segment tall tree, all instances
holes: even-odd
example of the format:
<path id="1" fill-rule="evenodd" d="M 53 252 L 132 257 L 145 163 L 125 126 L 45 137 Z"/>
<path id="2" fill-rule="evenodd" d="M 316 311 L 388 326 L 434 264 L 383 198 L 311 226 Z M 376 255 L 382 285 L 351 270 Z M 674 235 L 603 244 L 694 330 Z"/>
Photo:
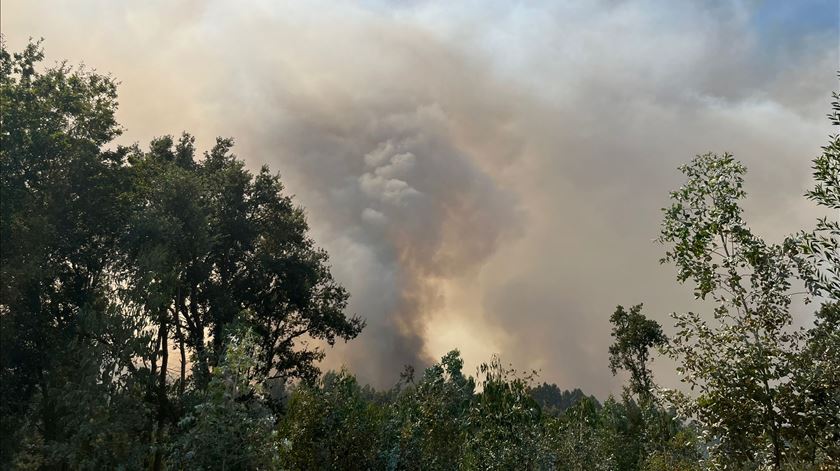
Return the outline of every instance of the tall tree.
<path id="1" fill-rule="evenodd" d="M 470 408 L 475 392 L 475 380 L 463 374 L 463 361 L 458 351 L 451 351 L 442 357 L 440 361 L 427 369 L 417 383 L 409 385 L 397 395 L 390 409 L 390 419 L 386 426 L 386 462 L 395 469 L 416 470 L 441 470 L 457 468 L 461 461 L 468 429 Z"/>
<path id="2" fill-rule="evenodd" d="M 784 246 L 767 243 L 752 232 L 743 220 L 740 200 L 746 196 L 743 187 L 744 167 L 730 155 L 705 154 L 697 157 L 681 169 L 688 179 L 680 189 L 671 193 L 673 204 L 665 210 L 660 240 L 666 247 L 666 254 L 662 261 L 676 264 L 679 282 L 692 281 L 696 298 L 712 302 L 714 307 L 712 320 L 693 312 L 674 314 L 677 331 L 667 348 L 668 352 L 682 363 L 678 371 L 697 394 L 695 398 L 684 396 L 678 401 L 682 408 L 699 422 L 709 434 L 708 441 L 716 443 L 714 459 L 744 465 L 769 465 L 777 469 L 782 467 L 786 446 L 782 433 L 785 422 L 780 412 L 779 388 L 792 371 L 791 355 L 798 349 L 799 334 L 790 328 L 791 279 L 795 264 Z"/>
<path id="3" fill-rule="evenodd" d="M 117 88 L 112 78 L 62 64 L 41 71 L 42 50 L 36 42 L 19 53 L 8 53 L 4 43 L 0 53 L 0 263 L 0 410 L 6 432 L 2 434 L 2 465 L 16 456 L 32 458 L 50 456 L 49 466 L 109 467 L 106 457 L 89 452 L 91 436 L 118 449 L 132 433 L 143 438 L 134 450 L 151 459 L 155 470 L 164 467 L 163 449 L 176 422 L 208 392 L 214 369 L 222 363 L 229 332 L 250 327 L 260 348 L 250 375 L 262 381 L 268 377 L 316 379 L 323 349 L 309 345 L 313 340 L 327 344 L 356 337 L 365 324 L 358 316 L 345 315 L 348 293 L 330 274 L 328 255 L 310 239 L 304 210 L 285 194 L 279 177 L 263 167 L 255 176 L 230 152 L 234 141 L 220 138 L 203 159 L 196 159 L 194 139 L 186 133 L 177 141 L 168 136 L 153 140 L 147 152 L 137 146 L 105 148 L 122 131 L 115 119 Z M 21 451 L 22 435 L 41 445 Z M 119 406 L 138 413 L 131 419 L 114 408 Z M 255 401 L 256 388 L 236 400 Z M 174 350 L 179 357 L 179 369 L 170 355 Z M 128 420 L 104 423 L 108 416 Z"/>
<path id="4" fill-rule="evenodd" d="M 794 358 L 796 365 L 790 383 L 786 385 L 784 412 L 791 426 L 785 429 L 785 438 L 794 445 L 794 454 L 800 461 L 812 464 L 821 463 L 836 467 L 840 465 L 840 134 L 831 134 L 827 145 L 823 146 L 823 153 L 813 160 L 815 187 L 806 193 L 807 198 L 834 215 L 820 218 L 814 230 L 809 232 L 803 231 L 788 240 L 788 247 L 794 251 L 801 275 L 810 294 L 823 302 L 816 314 L 815 325 L 807 331 L 805 345 Z M 840 126 L 840 94 L 834 92 L 828 119 L 834 127 Z"/>
<path id="5" fill-rule="evenodd" d="M 810 232 L 803 231 L 796 237 L 790 239 L 790 245 L 800 249 L 802 277 L 812 294 L 816 296 L 824 296 L 833 301 L 840 301 L 840 135 L 832 134 L 827 145 L 822 148 L 823 153 L 813 160 L 813 175 L 815 182 L 815 187 L 806 193 L 806 197 L 822 208 L 834 213 L 835 219 L 826 216 L 819 219 L 815 229 Z M 840 94 L 833 92 L 832 111 L 827 116 L 833 126 L 840 127 Z"/>
<path id="6" fill-rule="evenodd" d="M 107 269 L 114 259 L 113 244 L 124 225 L 126 208 L 117 197 L 127 178 L 122 168 L 125 152 L 102 150 L 102 146 L 122 132 L 116 121 L 116 86 L 112 78 L 62 63 L 42 71 L 38 63 L 44 58 L 39 43 L 31 43 L 20 53 L 9 53 L 4 42 L 0 48 L 0 229 L 0 405 L 4 429 L 1 454 L 3 460 L 9 460 L 18 441 L 17 428 L 28 422 L 46 444 L 67 439 L 75 431 L 64 422 L 74 403 L 65 393 L 74 388 L 87 389 L 81 381 L 99 381 L 101 371 L 121 372 L 131 369 L 131 341 L 117 334 L 127 318 L 115 314 L 118 309 L 109 293 L 112 281 Z M 71 365 L 80 358 L 82 354 L 92 376 L 72 371 Z M 109 358 L 118 362 L 108 366 Z"/>
<path id="7" fill-rule="evenodd" d="M 132 299 L 144 306 L 159 326 L 162 345 L 171 339 L 196 357 L 195 372 L 199 385 L 206 384 L 210 367 L 218 363 L 228 327 L 247 324 L 258 336 L 262 349 L 258 364 L 259 375 L 312 380 L 317 376 L 316 362 L 324 356 L 322 350 L 298 346 L 300 339 L 324 340 L 330 345 L 338 339 L 353 339 L 365 325 L 358 316 L 345 316 L 348 294 L 330 275 L 327 254 L 309 238 L 305 212 L 283 193 L 281 181 L 265 167 L 254 177 L 230 151 L 234 141 L 220 138 L 200 162 L 193 159 L 192 137 L 185 134 L 176 146 L 169 135 L 153 141 L 148 152 L 136 152 L 129 157 L 135 177 L 131 197 L 135 210 L 126 241 L 127 267 Z"/>
<path id="8" fill-rule="evenodd" d="M 668 340 L 658 323 L 642 314 L 642 304 L 631 306 L 629 311 L 619 305 L 611 317 L 613 343 L 609 348 L 611 372 L 615 375 L 620 369 L 629 372 L 629 384 L 624 390 L 622 403 L 611 401 L 604 411 L 604 420 L 612 443 L 611 448 L 617 451 L 616 460 L 620 469 L 690 469 L 698 454 L 692 430 L 676 417 L 674 411 L 664 407 L 660 400 L 649 364 L 651 349 L 660 349 L 666 345 Z"/>
<path id="9" fill-rule="evenodd" d="M 634 394 L 642 404 L 652 400 L 654 384 L 651 372 L 648 365 L 651 349 L 661 347 L 666 343 L 667 339 L 658 323 L 651 319 L 647 319 L 641 312 L 643 305 L 639 304 L 631 307 L 628 312 L 623 306 L 618 306 L 610 318 L 613 327 L 612 331 L 613 343 L 609 348 L 610 360 L 610 369 L 614 376 L 619 370 L 626 370 L 630 375 L 630 392 Z"/>

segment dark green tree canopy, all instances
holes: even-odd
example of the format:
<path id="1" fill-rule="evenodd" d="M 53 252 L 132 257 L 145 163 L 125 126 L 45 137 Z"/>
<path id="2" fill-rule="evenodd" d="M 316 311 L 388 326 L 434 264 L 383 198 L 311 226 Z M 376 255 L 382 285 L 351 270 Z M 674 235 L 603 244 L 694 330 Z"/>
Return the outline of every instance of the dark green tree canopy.
<path id="1" fill-rule="evenodd" d="M 0 397 L 4 427 L 2 451 L 5 461 L 24 434 L 35 434 L 47 450 L 80 436 L 68 420 L 81 392 L 101 420 L 124 413 L 112 408 L 136 400 L 146 410 L 110 432 L 111 446 L 133 434 L 148 435 L 153 443 L 162 441 L 194 396 L 202 396 L 211 379 L 211 369 L 220 364 L 229 333 L 250 328 L 260 348 L 251 374 L 262 381 L 269 377 L 316 379 L 324 350 L 311 342 L 320 341 L 328 345 L 356 337 L 365 324 L 359 317 L 346 315 L 348 292 L 332 278 L 327 254 L 310 239 L 304 210 L 285 194 L 279 177 L 264 167 L 254 176 L 232 152 L 233 140 L 220 138 L 202 159 L 197 158 L 194 138 L 185 132 L 177 141 L 169 136 L 154 139 L 146 152 L 137 147 L 105 147 L 122 131 L 115 119 L 117 104 L 116 83 L 109 77 L 63 63 L 43 69 L 40 43 L 30 43 L 21 53 L 8 52 L 4 42 L 0 54 L 0 276 Z M 58 448 L 50 452 L 56 462 L 82 466 Z M 161 467 L 161 446 L 150 447 L 153 467 Z M 180 363 L 173 367 L 169 351 L 179 351 Z M 243 391 L 244 400 L 254 392 Z"/>
<path id="2" fill-rule="evenodd" d="M 131 201 L 133 218 L 124 240 L 127 256 L 124 269 L 132 299 L 151 312 L 159 312 L 160 320 L 181 331 L 175 335 L 198 357 L 199 374 L 206 378 L 221 352 L 227 328 L 236 325 L 250 326 L 261 339 L 262 357 L 259 362 L 261 374 L 312 380 L 318 374 L 314 364 L 324 356 L 318 349 L 298 349 L 295 341 L 304 336 L 332 344 L 337 339 L 351 339 L 359 333 L 364 324 L 360 318 L 344 316 L 348 294 L 330 275 L 327 254 L 310 240 L 304 211 L 285 195 L 279 178 L 264 167 L 253 176 L 231 152 L 233 140 L 220 138 L 202 160 L 195 160 L 192 136 L 184 133 L 176 145 L 171 136 L 155 139 L 146 153 L 136 148 L 127 157 L 134 184 L 125 196 Z M 210 344 L 205 351 L 205 331 L 210 335 Z"/>

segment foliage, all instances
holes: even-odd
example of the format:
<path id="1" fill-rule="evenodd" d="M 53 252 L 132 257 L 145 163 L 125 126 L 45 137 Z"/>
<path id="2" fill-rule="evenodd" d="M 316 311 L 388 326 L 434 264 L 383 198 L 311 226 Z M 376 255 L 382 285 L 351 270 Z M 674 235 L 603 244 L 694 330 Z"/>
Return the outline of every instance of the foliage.
<path id="1" fill-rule="evenodd" d="M 615 342 L 609 347 L 611 372 L 615 375 L 620 368 L 630 373 L 630 381 L 629 390 L 634 394 L 645 404 L 652 399 L 654 385 L 651 372 L 648 366 L 650 348 L 661 348 L 668 340 L 663 333 L 661 327 L 656 321 L 648 319 L 641 313 L 642 305 L 638 304 L 627 311 L 619 305 L 609 320 L 613 326 L 612 335 Z"/>
<path id="2" fill-rule="evenodd" d="M 153 139 L 147 152 L 137 146 L 105 148 L 122 131 L 115 119 L 117 103 L 116 85 L 112 78 L 62 63 L 42 71 L 40 43 L 31 43 L 21 53 L 9 53 L 4 42 L 0 51 L 0 217 L 0 410 L 6 431 L 0 443 L 2 466 L 14 460 L 54 467 L 111 467 L 117 462 L 126 467 L 164 468 L 164 452 L 176 424 L 213 389 L 211 370 L 221 365 L 227 334 L 243 326 L 251 328 L 259 348 L 250 376 L 315 379 L 323 350 L 307 345 L 313 338 L 331 346 L 337 339 L 352 340 L 365 325 L 359 317 L 345 315 L 348 294 L 330 275 L 327 254 L 309 238 L 305 214 L 284 191 L 278 176 L 264 168 L 255 176 L 230 152 L 234 141 L 222 138 L 200 161 L 195 155 L 194 139 L 186 133 L 176 142 L 169 136 Z M 169 359 L 171 350 L 180 356 L 176 367 Z M 222 406 L 210 401 L 203 410 Z"/>
<path id="3" fill-rule="evenodd" d="M 785 425 L 779 406 L 781 385 L 793 371 L 791 356 L 798 348 L 799 334 L 789 328 L 792 318 L 789 310 L 791 279 L 795 264 L 783 246 L 767 243 L 752 233 L 742 218 L 739 202 L 745 195 L 743 188 L 744 167 L 730 155 L 704 154 L 681 168 L 688 181 L 671 195 L 674 204 L 665 210 L 660 241 L 667 246 L 664 261 L 676 264 L 679 282 L 692 281 L 696 298 L 711 301 L 714 307 L 713 322 L 696 313 L 674 313 L 677 332 L 665 349 L 671 356 L 681 361 L 678 371 L 697 394 L 696 398 L 677 395 L 671 396 L 684 412 L 698 421 L 713 443 L 713 461 L 744 466 L 748 464 L 781 466 L 785 451 L 782 429 Z"/>
<path id="4" fill-rule="evenodd" d="M 377 405 L 365 400 L 362 389 L 351 374 L 342 370 L 340 373 L 327 373 L 317 386 L 300 385 L 291 395 L 287 413 L 279 425 L 282 458 L 285 467 L 296 470 L 321 469 L 371 469 L 377 467 L 380 425 L 382 420 L 381 411 Z"/>
<path id="5" fill-rule="evenodd" d="M 619 305 L 611 317 L 613 344 L 609 347 L 611 372 L 615 375 L 620 368 L 630 373 L 629 384 L 624 390 L 622 404 L 611 399 L 604 406 L 604 420 L 610 423 L 608 429 L 613 431 L 608 438 L 614 444 L 610 446 L 618 469 L 691 469 L 699 458 L 697 441 L 691 428 L 685 426 L 672 410 L 663 407 L 657 394 L 658 390 L 648 365 L 651 349 L 664 347 L 669 342 L 658 322 L 645 317 L 640 303 L 628 311 Z"/>
<path id="6" fill-rule="evenodd" d="M 3 44 L 0 50 L 0 276 L 0 405 L 4 428 L 0 450 L 0 464 L 12 459 L 23 436 L 37 435 L 38 449 L 29 446 L 26 453 L 43 454 L 44 465 L 66 459 L 80 466 L 94 457 L 80 455 L 98 440 L 115 446 L 113 456 L 120 456 L 120 447 L 131 442 L 123 434 L 142 426 L 143 414 L 138 414 L 139 423 L 110 423 L 111 408 L 135 394 L 135 378 L 125 378 L 123 372 L 132 368 L 131 358 L 143 336 L 135 330 L 143 326 L 130 315 L 117 315 L 118 306 L 109 295 L 111 281 L 106 269 L 115 257 L 111 248 L 123 225 L 125 209 L 116 197 L 125 180 L 120 152 L 102 151 L 100 146 L 121 133 L 114 116 L 116 108 L 116 86 L 111 78 L 61 63 L 42 72 L 35 66 L 44 58 L 38 43 L 31 43 L 21 53 L 9 53 Z M 104 429 L 94 430 L 89 424 L 99 424 Z"/>
<path id="7" fill-rule="evenodd" d="M 571 390 L 562 390 L 555 384 L 544 383 L 531 388 L 529 392 L 531 396 L 537 403 L 541 409 L 543 414 L 554 416 L 558 416 L 582 400 L 589 398 L 597 404 L 597 399 L 592 396 L 587 396 L 578 388 Z"/>
<path id="8" fill-rule="evenodd" d="M 602 417 L 600 404 L 589 398 L 584 398 L 566 411 L 560 417 L 547 420 L 545 440 L 552 450 L 555 456 L 555 464 L 557 469 L 563 471 L 604 470 L 614 469 L 616 465 L 606 438 L 607 433 Z"/>
<path id="9" fill-rule="evenodd" d="M 784 431 L 784 438 L 792 444 L 789 460 L 798 466 L 821 463 L 827 466 L 840 466 L 840 375 L 840 218 L 831 219 L 827 216 L 818 219 L 816 227 L 811 233 L 803 231 L 786 241 L 796 257 L 801 277 L 812 295 L 824 301 L 817 312 L 815 325 L 806 332 L 804 346 L 793 358 L 794 366 L 789 383 L 785 385 L 783 412 L 789 425 Z M 813 160 L 815 187 L 806 193 L 807 198 L 834 213 L 835 217 L 840 216 L 840 136 L 832 134 L 821 155 Z M 835 91 L 828 118 L 834 127 L 840 126 L 840 95 Z"/>
<path id="10" fill-rule="evenodd" d="M 831 220 L 828 216 L 818 219 L 815 230 L 808 232 L 803 231 L 789 241 L 789 245 L 798 248 L 802 255 L 799 261 L 803 279 L 813 295 L 817 296 L 824 295 L 835 301 L 840 300 L 840 218 Z M 813 160 L 813 176 L 816 183 L 813 189 L 806 193 L 806 197 L 820 206 L 834 212 L 836 217 L 840 211 L 840 135 L 834 134 L 829 137 L 829 143 L 823 147 L 823 153 Z M 833 92 L 832 111 L 828 117 L 834 127 L 840 126 L 840 94 Z"/>
<path id="11" fill-rule="evenodd" d="M 484 376 L 480 382 L 481 392 L 474 397 L 468 417 L 469 435 L 467 439 L 463 466 L 467 469 L 512 469 L 543 469 L 552 461 L 542 439 L 543 433 L 543 423 L 540 409 L 529 393 L 531 376 L 518 376 L 515 371 L 504 367 L 497 357 L 479 367 L 479 372 Z"/>
<path id="12" fill-rule="evenodd" d="M 671 397 L 686 416 L 696 418 L 710 447 L 712 465 L 734 465 L 742 468 L 831 466 L 840 462 L 840 452 L 836 445 L 840 436 L 840 369 L 837 305 L 840 294 L 840 249 L 840 231 L 835 220 L 820 218 L 813 232 L 801 232 L 779 244 L 768 244 L 751 232 L 741 217 L 740 199 L 744 198 L 743 181 L 744 167 L 730 155 L 705 154 L 681 168 L 688 182 L 672 194 L 673 205 L 666 210 L 660 240 L 667 248 L 664 261 L 677 265 L 679 282 L 692 281 L 697 298 L 711 301 L 714 307 L 712 321 L 696 313 L 675 314 L 677 333 L 664 350 L 682 362 L 678 370 L 691 387 L 700 392 L 694 397 L 671 392 Z M 840 207 L 840 140 L 833 134 L 822 155 L 814 160 L 815 187 L 805 195 L 819 205 L 836 212 Z M 791 328 L 791 286 L 797 273 L 811 295 L 826 300 L 817 313 L 815 325 L 809 331 Z M 840 125 L 840 105 L 836 92 L 829 117 L 835 126 Z"/>
<path id="13" fill-rule="evenodd" d="M 468 432 L 470 407 L 475 391 L 475 380 L 462 374 L 463 362 L 458 351 L 452 351 L 443 357 L 440 362 L 427 369 L 418 383 L 409 385 L 404 389 L 394 391 L 395 398 L 388 410 L 388 420 L 385 426 L 385 438 L 384 463 L 388 469 L 444 470 L 459 468 Z"/>
<path id="14" fill-rule="evenodd" d="M 182 432 L 174 440 L 168 462 L 171 467 L 179 469 L 224 469 L 237 470 L 276 469 L 279 465 L 279 453 L 274 426 L 275 419 L 271 413 L 261 402 L 264 396 L 262 385 L 251 380 L 252 372 L 257 366 L 255 359 L 258 350 L 256 337 L 249 331 L 230 336 L 220 365 L 215 367 L 203 401 L 197 405 L 180 421 L 179 428 Z"/>
<path id="15" fill-rule="evenodd" d="M 817 315 L 815 326 L 808 331 L 804 347 L 794 358 L 795 365 L 790 381 L 785 384 L 781 408 L 788 425 L 782 434 L 790 444 L 789 461 L 805 466 L 809 464 L 822 463 L 826 465 L 840 465 L 840 303 L 824 303 Z"/>

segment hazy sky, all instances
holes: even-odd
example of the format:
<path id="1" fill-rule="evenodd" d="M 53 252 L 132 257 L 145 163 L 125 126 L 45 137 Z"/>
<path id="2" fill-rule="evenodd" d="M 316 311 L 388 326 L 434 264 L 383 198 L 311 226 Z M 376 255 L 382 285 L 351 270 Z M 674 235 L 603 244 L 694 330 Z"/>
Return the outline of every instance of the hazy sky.
<path id="1" fill-rule="evenodd" d="M 113 74 L 121 82 L 119 119 L 127 130 L 120 142 L 147 142 L 151 137 L 189 130 L 206 149 L 217 135 L 235 137 L 238 155 L 254 168 L 265 163 L 281 173 L 287 187 L 307 209 L 315 240 L 330 252 L 335 276 L 351 291 L 351 310 L 366 318 L 369 326 L 358 339 L 328 352 L 327 367 L 346 364 L 364 380 L 383 386 L 395 381 L 404 363 L 422 366 L 453 348 L 461 348 L 470 369 L 496 352 L 519 369 L 539 369 L 543 380 L 601 395 L 619 390 L 622 378 L 612 378 L 607 367 L 608 319 L 616 304 L 646 303 L 646 313 L 670 327 L 668 312 L 692 308 L 691 290 L 675 286 L 673 268 L 657 264 L 663 250 L 654 243 L 668 191 L 681 184 L 676 167 L 698 153 L 731 151 L 748 166 L 748 216 L 754 228 L 773 240 L 812 224 L 817 212 L 801 195 L 810 184 L 810 163 L 831 130 L 825 116 L 839 66 L 838 1 L 646 1 L 474 2 L 370 1 L 360 3 L 307 1 L 54 1 L 2 0 L 0 26 L 10 49 L 19 50 L 28 37 L 44 37 L 48 62 L 64 59 Z M 656 371 L 663 384 L 676 384 L 670 365 L 659 361 Z"/>

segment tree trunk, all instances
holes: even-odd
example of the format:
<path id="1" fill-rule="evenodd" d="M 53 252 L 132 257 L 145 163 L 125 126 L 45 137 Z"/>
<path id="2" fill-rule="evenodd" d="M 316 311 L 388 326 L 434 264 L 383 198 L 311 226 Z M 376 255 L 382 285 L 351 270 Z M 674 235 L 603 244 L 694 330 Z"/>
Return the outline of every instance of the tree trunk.
<path id="1" fill-rule="evenodd" d="M 162 446 L 165 424 L 165 420 L 167 415 L 168 401 L 166 390 L 166 383 L 168 363 L 168 321 L 165 310 L 163 310 L 161 324 L 159 332 L 159 338 L 161 349 L 161 365 L 158 380 L 157 397 L 158 401 L 157 422 L 155 442 L 155 452 L 153 466 L 154 471 L 160 471 L 162 468 Z"/>
<path id="2" fill-rule="evenodd" d="M 207 354 L 204 339 L 204 324 L 201 319 L 198 311 L 197 292 L 197 288 L 194 283 L 190 289 L 190 297 L 189 310 L 194 326 L 192 334 L 197 360 L 197 372 L 195 380 L 198 388 L 203 389 L 209 382 L 210 375 Z"/>
<path id="3" fill-rule="evenodd" d="M 186 365 L 185 340 L 181 326 L 181 307 L 183 304 L 183 296 L 179 287 L 178 293 L 178 297 L 175 308 L 175 325 L 176 335 L 178 342 L 181 363 L 180 364 L 179 398 L 182 398 L 184 393 L 185 387 Z"/>

